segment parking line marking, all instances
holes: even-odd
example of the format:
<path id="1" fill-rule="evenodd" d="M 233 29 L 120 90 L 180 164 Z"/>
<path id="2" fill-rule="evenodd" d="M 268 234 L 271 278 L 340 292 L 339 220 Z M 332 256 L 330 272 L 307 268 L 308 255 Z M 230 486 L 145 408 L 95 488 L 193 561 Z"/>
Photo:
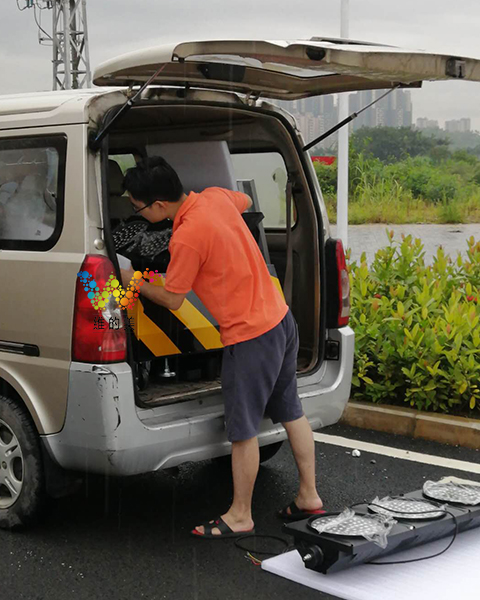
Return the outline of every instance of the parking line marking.
<path id="1" fill-rule="evenodd" d="M 338 436 L 318 433 L 314 433 L 314 438 L 316 442 L 324 443 L 338 446 L 350 449 L 357 449 L 362 451 L 394 458 L 446 468 L 478 474 L 480 475 L 480 464 L 446 458 L 434 455 L 425 454 L 361 441 L 358 441 Z"/>

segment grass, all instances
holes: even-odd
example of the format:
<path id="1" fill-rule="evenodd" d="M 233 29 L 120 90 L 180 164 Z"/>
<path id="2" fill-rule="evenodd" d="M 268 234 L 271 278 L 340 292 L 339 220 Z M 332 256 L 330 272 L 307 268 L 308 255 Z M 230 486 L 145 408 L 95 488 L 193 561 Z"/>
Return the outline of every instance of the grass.
<path id="1" fill-rule="evenodd" d="M 472 199 L 466 202 L 447 202 L 435 204 L 431 202 L 418 199 L 408 199 L 404 201 L 400 199 L 387 199 L 383 202 L 379 202 L 367 197 L 349 203 L 349 224 L 406 224 L 423 223 L 427 224 L 480 223 L 480 199 Z M 336 197 L 328 195 L 325 199 L 329 218 L 332 224 L 336 224 Z"/>
<path id="2" fill-rule="evenodd" d="M 427 157 L 409 157 L 399 162 L 386 164 L 377 159 L 367 158 L 360 154 L 351 156 L 350 168 L 349 223 L 356 224 L 378 223 L 385 224 L 432 223 L 437 224 L 468 223 L 480 223 L 480 160 L 474 157 L 459 157 L 438 163 Z M 336 223 L 336 165 L 329 166 L 316 163 L 315 170 L 324 194 L 330 221 Z"/>

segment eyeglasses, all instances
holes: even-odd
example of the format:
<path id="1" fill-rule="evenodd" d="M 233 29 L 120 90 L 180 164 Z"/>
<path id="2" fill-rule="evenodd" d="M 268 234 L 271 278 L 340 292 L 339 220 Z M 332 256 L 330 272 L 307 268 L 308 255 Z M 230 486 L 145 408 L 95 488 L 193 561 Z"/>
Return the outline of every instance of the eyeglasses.
<path id="1" fill-rule="evenodd" d="M 148 204 L 139 209 L 135 209 L 134 207 L 134 214 L 136 214 L 151 206 L 156 200 L 152 202 Z M 133 203 L 132 206 L 133 208 Z"/>

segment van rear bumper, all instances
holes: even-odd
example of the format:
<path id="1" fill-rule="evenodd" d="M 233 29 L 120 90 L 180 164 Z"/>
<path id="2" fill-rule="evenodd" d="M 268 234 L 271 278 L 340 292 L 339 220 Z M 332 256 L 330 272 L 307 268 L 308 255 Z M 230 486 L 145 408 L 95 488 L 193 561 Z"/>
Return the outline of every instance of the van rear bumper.
<path id="1" fill-rule="evenodd" d="M 141 409 L 135 406 L 132 372 L 128 363 L 101 365 L 71 363 L 67 412 L 63 430 L 56 434 L 42 436 L 42 441 L 51 458 L 64 469 L 124 476 L 141 474 L 179 465 L 184 462 L 209 459 L 231 453 L 231 446 L 226 437 L 224 425 L 224 413 L 221 393 L 186 402 L 152 409 Z M 299 380 L 299 393 L 306 415 L 314 430 L 334 423 L 340 419 L 350 394 L 354 347 L 354 334 L 350 328 L 331 331 L 329 337 L 340 342 L 340 361 L 325 361 L 317 374 Z M 281 425 L 274 426 L 269 419 L 264 419 L 259 436 L 259 445 L 265 445 L 286 439 L 286 433 Z"/>

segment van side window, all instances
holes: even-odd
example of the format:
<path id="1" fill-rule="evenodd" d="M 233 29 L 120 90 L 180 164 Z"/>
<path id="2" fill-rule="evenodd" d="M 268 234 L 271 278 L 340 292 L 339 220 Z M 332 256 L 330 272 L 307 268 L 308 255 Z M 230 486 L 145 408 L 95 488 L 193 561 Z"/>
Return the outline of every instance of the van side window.
<path id="1" fill-rule="evenodd" d="M 121 169 L 123 174 L 130 168 L 136 167 L 137 163 L 134 155 L 130 153 L 125 153 L 123 154 L 117 154 L 109 155 L 109 159 L 115 161 L 119 165 Z"/>
<path id="2" fill-rule="evenodd" d="M 65 172 L 66 140 L 62 135 L 53 137 L 39 137 L 0 139 L 0 247 L 4 249 L 31 250 L 49 250 L 59 238 L 63 220 L 63 204 Z"/>
<path id="3" fill-rule="evenodd" d="M 236 153 L 231 155 L 236 178 L 240 189 L 246 193 L 252 192 L 257 196 L 259 210 L 266 216 L 263 222 L 265 228 L 286 229 L 286 197 L 287 171 L 282 155 L 276 152 L 255 152 L 253 153 Z"/>

